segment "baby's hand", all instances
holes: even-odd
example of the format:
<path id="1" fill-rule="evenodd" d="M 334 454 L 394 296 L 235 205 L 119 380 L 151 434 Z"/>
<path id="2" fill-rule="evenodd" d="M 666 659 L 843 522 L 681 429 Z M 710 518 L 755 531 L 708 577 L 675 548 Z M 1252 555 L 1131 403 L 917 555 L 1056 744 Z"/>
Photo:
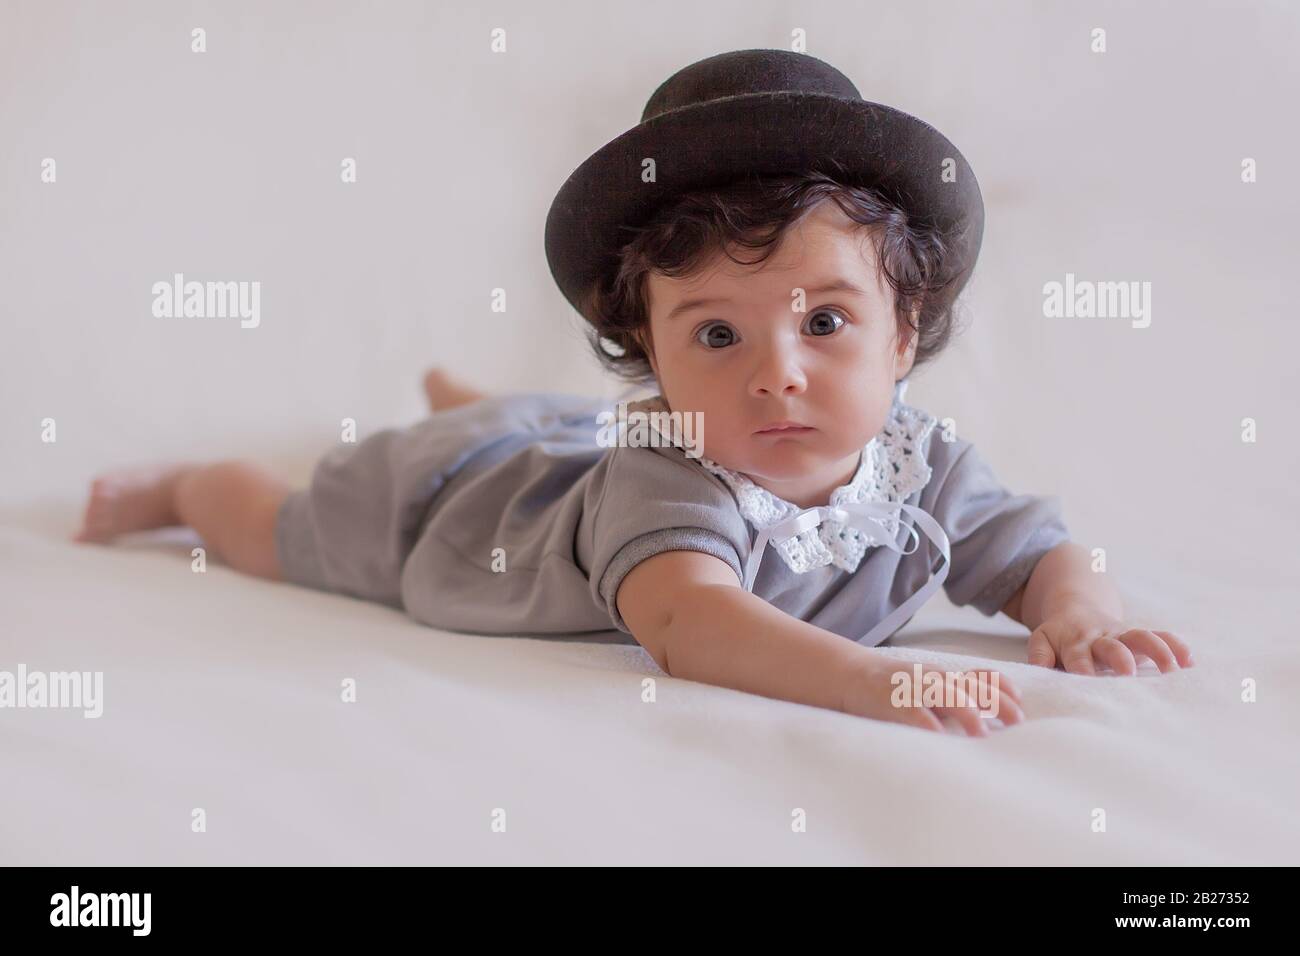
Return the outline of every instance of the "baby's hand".
<path id="1" fill-rule="evenodd" d="M 1137 669 L 1135 653 L 1151 659 L 1162 673 L 1194 665 L 1190 651 L 1182 640 L 1170 632 L 1133 628 L 1090 604 L 1079 603 L 1062 610 L 1045 620 L 1030 635 L 1028 646 L 1029 663 L 1051 668 L 1059 665 L 1069 672 L 1096 676 L 1094 662 L 1107 664 L 1119 675 L 1134 675 Z"/>
<path id="2" fill-rule="evenodd" d="M 1024 719 L 1019 692 L 1005 676 L 995 670 L 979 669 L 962 672 L 946 671 L 933 665 L 911 664 L 879 656 L 872 651 L 871 656 L 845 674 L 840 710 L 858 716 L 907 724 L 928 730 L 943 732 L 942 717 L 952 717 L 969 736 L 988 736 L 988 719 L 995 716 L 1007 727 Z"/>

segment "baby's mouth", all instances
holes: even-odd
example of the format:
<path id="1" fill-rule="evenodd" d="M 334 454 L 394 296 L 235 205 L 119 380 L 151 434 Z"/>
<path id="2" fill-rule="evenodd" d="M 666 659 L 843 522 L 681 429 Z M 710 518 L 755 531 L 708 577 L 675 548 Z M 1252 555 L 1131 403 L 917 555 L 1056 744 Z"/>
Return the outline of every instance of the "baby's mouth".
<path id="1" fill-rule="evenodd" d="M 784 421 L 769 423 L 753 433 L 757 436 L 791 436 L 811 432 L 813 428 L 798 422 L 783 420 Z"/>

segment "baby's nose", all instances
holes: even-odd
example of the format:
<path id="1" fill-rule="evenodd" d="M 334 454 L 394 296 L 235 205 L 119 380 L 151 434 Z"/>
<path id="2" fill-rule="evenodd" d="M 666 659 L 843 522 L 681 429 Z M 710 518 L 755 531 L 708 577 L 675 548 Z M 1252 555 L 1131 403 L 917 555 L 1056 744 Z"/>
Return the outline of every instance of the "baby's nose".
<path id="1" fill-rule="evenodd" d="M 794 395 L 805 391 L 807 382 L 806 378 L 794 355 L 785 350 L 775 349 L 767 354 L 753 374 L 751 382 L 751 392 L 756 395 Z"/>

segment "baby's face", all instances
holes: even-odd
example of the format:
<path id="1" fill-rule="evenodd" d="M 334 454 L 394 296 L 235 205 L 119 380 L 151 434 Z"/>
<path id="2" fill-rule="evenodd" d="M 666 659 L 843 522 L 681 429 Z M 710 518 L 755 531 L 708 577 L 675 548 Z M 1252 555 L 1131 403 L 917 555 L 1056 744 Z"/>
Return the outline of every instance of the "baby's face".
<path id="1" fill-rule="evenodd" d="M 653 367 L 665 401 L 672 411 L 703 413 L 703 454 L 723 466 L 749 475 L 756 483 L 802 508 L 826 503 L 831 490 L 853 477 L 862 447 L 885 426 L 896 382 L 911 369 L 915 339 L 901 349 L 891 289 L 876 276 L 875 250 L 867 233 L 828 200 L 790 229 L 762 267 L 741 266 L 721 256 L 700 276 L 675 280 L 655 273 L 648 278 Z M 803 430 L 763 432 L 764 426 L 784 419 L 802 424 Z M 795 311 L 797 289 L 804 290 L 804 312 Z M 742 249 L 734 254 L 749 259 L 754 254 Z M 854 288 L 823 288 L 842 282 Z"/>

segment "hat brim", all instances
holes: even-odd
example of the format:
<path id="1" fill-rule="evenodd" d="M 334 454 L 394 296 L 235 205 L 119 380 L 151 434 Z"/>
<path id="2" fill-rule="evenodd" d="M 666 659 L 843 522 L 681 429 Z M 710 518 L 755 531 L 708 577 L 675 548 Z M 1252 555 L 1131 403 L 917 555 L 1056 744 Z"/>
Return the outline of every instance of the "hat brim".
<path id="1" fill-rule="evenodd" d="M 652 117 L 606 144 L 575 169 L 553 200 L 545 225 L 545 249 L 551 271 L 567 300 L 581 312 L 580 296 L 590 284 L 616 266 L 627 228 L 644 224 L 661 204 L 686 191 L 722 185 L 749 175 L 773 175 L 829 167 L 828 159 L 852 178 L 851 185 L 871 187 L 900 205 L 914 222 L 938 228 L 948 248 L 944 280 L 952 283 L 954 296 L 967 279 L 978 255 L 983 229 L 983 201 L 976 178 L 965 158 L 945 136 L 917 117 L 881 104 L 817 93 L 781 92 L 745 94 L 681 108 Z M 655 182 L 642 181 L 643 160 L 655 160 Z M 953 160 L 952 175 L 945 176 L 945 160 Z"/>

